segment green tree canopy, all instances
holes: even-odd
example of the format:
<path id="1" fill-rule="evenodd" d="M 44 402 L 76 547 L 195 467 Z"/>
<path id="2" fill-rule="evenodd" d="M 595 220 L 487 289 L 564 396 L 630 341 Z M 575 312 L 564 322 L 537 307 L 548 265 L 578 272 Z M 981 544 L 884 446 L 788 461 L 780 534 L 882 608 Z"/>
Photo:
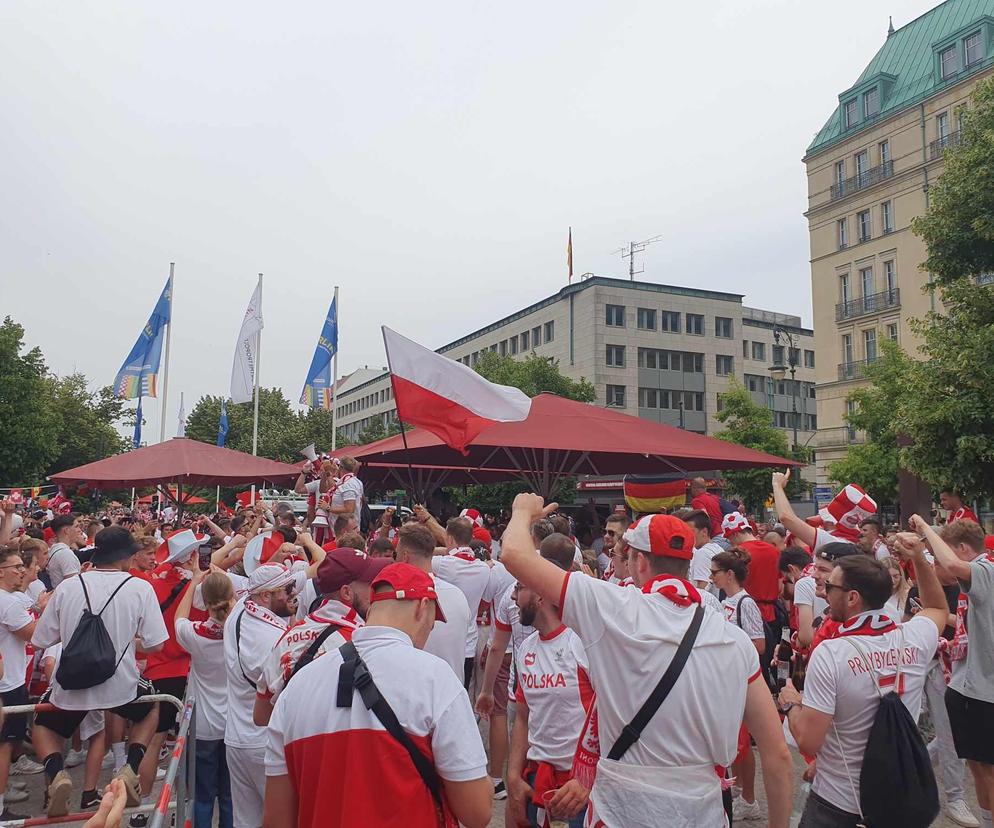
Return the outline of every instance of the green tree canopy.
<path id="1" fill-rule="evenodd" d="M 510 357 L 502 357 L 493 352 L 488 351 L 482 354 L 475 368 L 478 373 L 489 381 L 518 388 L 531 398 L 543 392 L 550 392 L 565 398 L 582 402 L 593 402 L 596 397 L 594 386 L 584 378 L 573 380 L 562 373 L 557 362 L 537 355 L 533 352 L 522 360 L 516 360 Z"/>
<path id="2" fill-rule="evenodd" d="M 57 454 L 50 464 L 50 470 L 61 471 L 102 459 L 126 450 L 130 443 L 115 427 L 124 419 L 124 400 L 116 397 L 111 386 L 105 386 L 97 392 L 88 391 L 86 377 L 78 372 L 62 378 L 48 377 L 51 409 L 55 412 L 58 424 Z"/>
<path id="3" fill-rule="evenodd" d="M 713 436 L 717 438 L 781 457 L 789 457 L 789 448 L 786 435 L 773 425 L 771 412 L 754 401 L 749 391 L 733 378 L 729 386 L 729 390 L 721 395 L 722 409 L 715 417 L 726 427 Z M 731 491 L 740 495 L 747 510 L 752 513 L 760 511 L 771 494 L 771 473 L 768 468 L 730 471 L 724 474 Z"/>

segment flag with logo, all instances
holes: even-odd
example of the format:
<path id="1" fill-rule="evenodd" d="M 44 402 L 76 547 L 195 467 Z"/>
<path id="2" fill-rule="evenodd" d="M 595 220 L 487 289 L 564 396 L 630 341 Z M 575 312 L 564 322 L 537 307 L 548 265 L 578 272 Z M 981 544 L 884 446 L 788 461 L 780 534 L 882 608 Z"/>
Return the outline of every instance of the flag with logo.
<path id="1" fill-rule="evenodd" d="M 135 425 L 133 436 L 133 448 L 136 449 L 140 447 L 141 443 L 142 426 L 143 422 L 142 405 L 142 397 L 139 397 L 138 408 L 137 406 Z"/>
<path id="2" fill-rule="evenodd" d="M 170 323 L 171 310 L 172 279 L 170 276 L 147 322 L 117 375 L 114 382 L 115 395 L 120 398 L 131 399 L 144 396 L 157 397 L 157 378 L 161 357 L 165 328 Z"/>
<path id="3" fill-rule="evenodd" d="M 332 374 L 332 360 L 338 350 L 337 297 L 331 304 L 317 343 L 299 401 L 311 408 L 322 408 L 328 410 L 332 408 L 333 379 Z"/>
<path id="4" fill-rule="evenodd" d="M 219 447 L 224 447 L 229 427 L 226 406 L 226 400 L 222 400 L 221 404 L 217 440 L 216 445 Z"/>
<path id="5" fill-rule="evenodd" d="M 263 327 L 261 284 L 261 279 L 249 302 L 237 340 L 232 369 L 230 397 L 234 403 L 243 403 L 253 401 L 256 373 L 258 365 L 257 338 Z"/>

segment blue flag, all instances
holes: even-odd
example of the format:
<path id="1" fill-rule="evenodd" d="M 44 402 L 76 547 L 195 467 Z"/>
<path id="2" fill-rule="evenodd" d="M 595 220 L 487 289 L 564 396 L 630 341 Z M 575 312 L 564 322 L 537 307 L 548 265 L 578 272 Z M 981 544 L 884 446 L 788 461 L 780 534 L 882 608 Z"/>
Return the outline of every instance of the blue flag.
<path id="1" fill-rule="evenodd" d="M 217 443 L 216 443 L 218 447 L 224 447 L 228 430 L 228 418 L 226 408 L 226 400 L 222 400 L 221 405 L 218 430 Z"/>
<path id="2" fill-rule="evenodd" d="M 323 408 L 329 411 L 332 407 L 332 390 L 331 359 L 337 353 L 338 341 L 337 310 L 336 301 L 333 298 L 316 347 L 299 402 L 312 408 Z"/>
<path id="3" fill-rule="evenodd" d="M 136 412 L 136 419 L 133 437 L 133 448 L 137 449 L 141 444 L 142 418 L 142 397 L 139 397 L 138 406 Z"/>
<path id="4" fill-rule="evenodd" d="M 170 323 L 172 283 L 170 276 L 158 300 L 146 325 L 141 332 L 135 344 L 117 375 L 114 382 L 115 393 L 117 397 L 130 399 L 145 396 L 157 397 L 157 378 L 161 357 L 165 326 Z"/>

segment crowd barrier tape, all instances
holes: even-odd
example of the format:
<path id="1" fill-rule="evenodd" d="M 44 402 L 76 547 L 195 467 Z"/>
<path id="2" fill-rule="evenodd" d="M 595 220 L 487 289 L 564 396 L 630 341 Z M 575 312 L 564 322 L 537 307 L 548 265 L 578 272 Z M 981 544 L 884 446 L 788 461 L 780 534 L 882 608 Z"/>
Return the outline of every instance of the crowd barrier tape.
<path id="1" fill-rule="evenodd" d="M 126 809 L 122 825 L 126 825 L 131 815 L 150 813 L 149 828 L 163 828 L 166 816 L 170 810 L 175 809 L 177 827 L 190 828 L 193 819 L 186 812 L 192 813 L 192 797 L 189 793 L 195 789 L 195 773 L 196 751 L 189 749 L 191 744 L 195 744 L 195 730 L 194 699 L 188 695 L 184 702 L 174 696 L 166 694 L 154 694 L 143 697 L 140 701 L 150 703 L 157 702 L 171 704 L 176 707 L 180 717 L 176 743 L 167 768 L 162 790 L 157 803 Z M 26 828 L 86 821 L 95 814 L 92 810 L 55 817 L 44 816 L 0 822 L 0 828 Z M 28 714 L 58 710 L 51 702 L 4 707 L 4 715 Z M 185 759 L 185 767 L 182 773 L 178 773 L 180 765 Z"/>

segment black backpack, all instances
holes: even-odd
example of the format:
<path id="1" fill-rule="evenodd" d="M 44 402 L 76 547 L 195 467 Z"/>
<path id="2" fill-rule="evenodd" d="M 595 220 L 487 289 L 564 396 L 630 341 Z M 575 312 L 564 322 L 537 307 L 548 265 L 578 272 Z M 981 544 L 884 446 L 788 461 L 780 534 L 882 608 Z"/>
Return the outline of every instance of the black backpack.
<path id="1" fill-rule="evenodd" d="M 742 630 L 742 604 L 747 598 L 753 601 L 760 613 L 765 642 L 764 652 L 759 658 L 762 675 L 767 684 L 774 692 L 778 692 L 776 680 L 772 670 L 772 660 L 779 641 L 775 634 L 771 625 L 763 618 L 757 601 L 747 594 L 736 605 L 736 624 Z"/>
<path id="2" fill-rule="evenodd" d="M 847 639 L 859 653 L 861 661 L 866 666 L 880 698 L 865 749 L 859 783 L 859 803 L 863 822 L 870 828 L 925 828 L 933 823 L 940 811 L 937 784 L 926 746 L 914 720 L 896 692 L 883 692 L 868 657 L 854 640 L 847 635 Z M 900 688 L 901 674 L 899 663 L 894 686 Z M 903 638 L 899 651 L 904 651 Z"/>
<path id="3" fill-rule="evenodd" d="M 78 577 L 84 596 L 86 606 L 68 643 L 64 646 L 55 677 L 60 686 L 67 690 L 81 690 L 91 688 L 103 683 L 114 675 L 119 664 L 128 650 L 127 645 L 119 659 L 113 643 L 101 617 L 106 608 L 121 589 L 134 576 L 128 576 L 113 592 L 98 614 L 93 613 L 82 573 Z"/>

